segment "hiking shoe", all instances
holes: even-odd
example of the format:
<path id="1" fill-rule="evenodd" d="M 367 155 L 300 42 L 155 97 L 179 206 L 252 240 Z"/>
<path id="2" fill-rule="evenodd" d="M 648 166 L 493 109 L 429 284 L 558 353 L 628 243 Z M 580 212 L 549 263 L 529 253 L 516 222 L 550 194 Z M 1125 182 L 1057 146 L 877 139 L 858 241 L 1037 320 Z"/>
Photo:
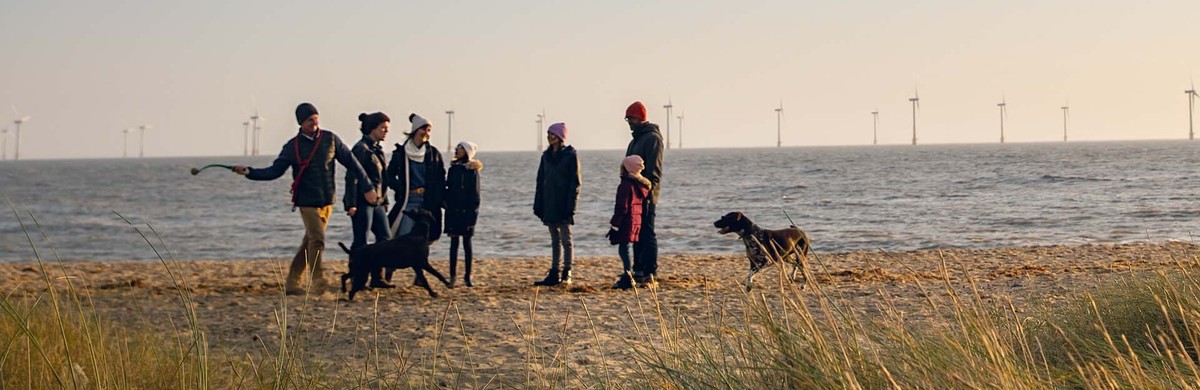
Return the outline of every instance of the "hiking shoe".
<path id="1" fill-rule="evenodd" d="M 634 287 L 632 276 L 627 272 L 620 275 L 617 281 L 612 285 L 611 289 L 617 289 L 626 290 L 630 289 Z"/>
<path id="2" fill-rule="evenodd" d="M 555 286 L 560 284 L 559 271 L 556 269 L 550 269 L 547 275 L 542 281 L 534 282 L 534 285 L 541 286 Z"/>
<path id="3" fill-rule="evenodd" d="M 572 284 L 571 268 L 564 268 L 560 281 L 562 284 L 566 284 L 568 285 Z"/>
<path id="4" fill-rule="evenodd" d="M 658 287 L 658 282 L 652 274 L 646 276 L 643 280 L 638 282 L 638 287 L 645 288 L 654 288 Z"/>

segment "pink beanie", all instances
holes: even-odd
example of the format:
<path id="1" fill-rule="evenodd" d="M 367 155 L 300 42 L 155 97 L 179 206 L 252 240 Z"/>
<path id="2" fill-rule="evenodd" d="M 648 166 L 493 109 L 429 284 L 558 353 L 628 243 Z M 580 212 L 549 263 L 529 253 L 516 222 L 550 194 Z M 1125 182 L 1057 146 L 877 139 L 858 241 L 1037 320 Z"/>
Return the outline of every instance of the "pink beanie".
<path id="1" fill-rule="evenodd" d="M 629 174 L 640 174 L 644 169 L 644 161 L 640 156 L 636 155 L 629 155 L 622 160 L 622 165 Z"/>
<path id="2" fill-rule="evenodd" d="M 553 124 L 548 128 L 547 133 L 554 135 L 565 142 L 567 138 L 567 128 L 564 122 L 559 122 Z"/>

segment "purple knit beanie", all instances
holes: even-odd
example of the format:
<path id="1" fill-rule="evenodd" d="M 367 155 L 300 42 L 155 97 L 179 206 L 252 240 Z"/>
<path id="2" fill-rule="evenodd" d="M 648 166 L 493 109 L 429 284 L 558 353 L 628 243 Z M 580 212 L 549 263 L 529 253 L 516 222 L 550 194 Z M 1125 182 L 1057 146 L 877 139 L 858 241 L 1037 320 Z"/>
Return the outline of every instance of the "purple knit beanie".
<path id="1" fill-rule="evenodd" d="M 547 133 L 554 135 L 565 142 L 567 139 L 567 128 L 564 122 L 559 122 L 553 124 L 548 128 Z"/>

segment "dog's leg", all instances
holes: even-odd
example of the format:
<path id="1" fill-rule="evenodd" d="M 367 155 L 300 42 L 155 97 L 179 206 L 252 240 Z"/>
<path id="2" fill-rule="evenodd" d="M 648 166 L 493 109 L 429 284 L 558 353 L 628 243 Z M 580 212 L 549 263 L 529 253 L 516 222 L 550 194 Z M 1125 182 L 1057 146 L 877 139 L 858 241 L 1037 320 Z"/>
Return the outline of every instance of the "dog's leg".
<path id="1" fill-rule="evenodd" d="M 752 269 L 748 274 L 745 281 L 745 288 L 746 292 L 747 292 L 751 291 L 752 287 L 752 282 L 754 277 L 758 271 L 759 270 L 753 269 Z"/>
<path id="2" fill-rule="evenodd" d="M 424 274 L 424 270 L 420 267 L 413 267 L 416 275 L 415 276 L 416 281 L 415 283 L 425 288 L 431 297 L 435 298 L 438 296 L 432 289 L 429 283 Z"/>
<path id="3" fill-rule="evenodd" d="M 453 288 L 449 280 L 447 279 L 429 264 L 427 262 L 424 266 L 428 271 L 442 282 L 449 288 Z"/>

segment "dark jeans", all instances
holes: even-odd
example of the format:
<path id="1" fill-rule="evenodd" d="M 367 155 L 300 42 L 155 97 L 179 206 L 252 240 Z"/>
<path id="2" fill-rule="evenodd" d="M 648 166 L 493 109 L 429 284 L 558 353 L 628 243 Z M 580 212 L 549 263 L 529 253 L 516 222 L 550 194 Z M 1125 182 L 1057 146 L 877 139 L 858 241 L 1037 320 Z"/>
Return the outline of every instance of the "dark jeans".
<path id="1" fill-rule="evenodd" d="M 638 242 L 633 244 L 633 255 L 634 259 L 633 270 L 635 274 L 646 275 L 657 275 L 658 263 L 657 265 L 658 248 L 655 231 L 654 232 L 655 220 L 655 211 L 656 205 L 647 202 L 643 204 L 643 213 L 641 223 L 641 229 Z"/>
<path id="2" fill-rule="evenodd" d="M 627 273 L 631 272 L 631 264 L 630 243 L 622 243 L 618 245 L 618 254 L 622 262 L 623 268 L 622 273 Z"/>
<path id="3" fill-rule="evenodd" d="M 465 268 L 464 281 L 470 282 L 471 276 L 473 253 L 471 240 L 471 236 L 457 236 L 451 235 L 450 248 L 450 257 L 449 261 L 450 267 L 449 271 L 451 283 L 454 281 L 457 269 L 458 247 L 461 240 L 464 253 L 464 262 Z"/>
<path id="4" fill-rule="evenodd" d="M 561 259 L 564 269 L 569 269 L 572 267 L 573 253 L 573 236 L 570 224 L 562 224 L 560 225 L 547 225 L 551 235 L 552 257 L 552 264 L 551 269 L 558 270 Z"/>
<path id="5" fill-rule="evenodd" d="M 382 206 L 358 206 L 356 212 L 351 218 L 352 222 L 353 238 L 351 250 L 367 245 L 367 235 L 368 231 L 373 232 L 376 243 L 383 242 L 390 240 L 390 232 L 387 215 Z M 381 272 L 382 268 L 371 270 L 370 276 L 373 281 L 382 281 Z"/>

